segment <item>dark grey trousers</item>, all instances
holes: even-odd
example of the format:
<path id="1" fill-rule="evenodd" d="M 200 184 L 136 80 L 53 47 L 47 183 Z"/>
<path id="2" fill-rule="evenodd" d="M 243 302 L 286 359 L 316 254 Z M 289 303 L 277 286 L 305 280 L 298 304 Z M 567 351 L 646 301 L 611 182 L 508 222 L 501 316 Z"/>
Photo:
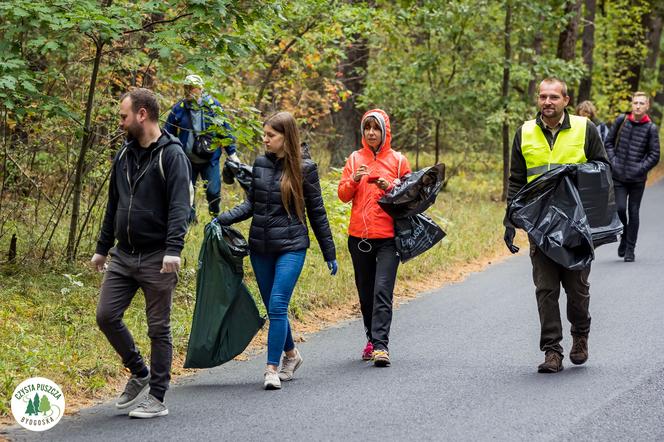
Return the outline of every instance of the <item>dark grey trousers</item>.
<path id="1" fill-rule="evenodd" d="M 562 337 L 562 327 L 559 306 L 560 287 L 561 283 L 567 295 L 567 317 L 571 325 L 571 335 L 576 336 L 588 336 L 590 327 L 591 319 L 589 312 L 590 295 L 588 278 L 590 273 L 590 266 L 583 270 L 573 271 L 567 269 L 553 261 L 549 258 L 531 242 L 530 247 L 530 253 L 533 270 L 533 279 L 536 289 L 536 295 L 541 326 L 540 347 L 542 351 L 554 350 L 562 354 L 563 350 L 560 344 Z"/>
<path id="2" fill-rule="evenodd" d="M 151 342 L 150 368 L 151 372 L 150 387 L 151 393 L 163 396 L 169 385 L 172 360 L 172 339 L 170 325 L 170 316 L 173 292 L 177 282 L 177 273 L 160 274 L 164 251 L 159 251 L 143 254 L 129 254 L 114 247 L 110 253 L 111 259 L 102 284 L 96 315 L 97 324 L 121 358 L 124 365 L 135 375 L 145 367 L 145 363 L 135 344 L 132 336 L 122 319 L 134 296 L 140 287 L 145 297 L 148 332 Z"/>

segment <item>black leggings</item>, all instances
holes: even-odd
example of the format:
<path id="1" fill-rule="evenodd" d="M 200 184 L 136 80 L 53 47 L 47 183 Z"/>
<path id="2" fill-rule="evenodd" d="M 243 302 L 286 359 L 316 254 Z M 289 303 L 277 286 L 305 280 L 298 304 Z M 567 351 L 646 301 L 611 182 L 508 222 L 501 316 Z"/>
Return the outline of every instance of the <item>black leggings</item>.
<path id="1" fill-rule="evenodd" d="M 375 349 L 387 350 L 389 341 L 389 334 L 392 317 L 392 309 L 393 293 L 399 261 L 394 238 L 364 240 L 349 235 L 348 245 L 354 267 L 355 281 L 358 292 L 363 320 L 368 340 L 372 342 Z"/>
<path id="2" fill-rule="evenodd" d="M 639 210 L 645 188 L 645 182 L 637 182 L 633 183 L 614 180 L 615 198 L 619 217 L 624 226 L 624 234 L 626 250 L 634 252 L 637 239 L 639 226 Z"/>

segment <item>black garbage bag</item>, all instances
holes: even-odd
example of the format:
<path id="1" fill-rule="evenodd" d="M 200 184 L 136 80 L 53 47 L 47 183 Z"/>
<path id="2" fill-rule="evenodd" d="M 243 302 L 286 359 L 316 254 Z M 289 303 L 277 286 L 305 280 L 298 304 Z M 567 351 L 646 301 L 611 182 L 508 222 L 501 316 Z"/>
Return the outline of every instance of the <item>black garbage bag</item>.
<path id="1" fill-rule="evenodd" d="M 612 175 L 610 168 L 607 164 L 600 162 L 587 162 L 589 163 L 578 164 L 576 170 L 575 181 L 590 227 L 595 249 L 601 245 L 618 241 L 618 237 L 622 232 L 623 226 L 617 213 Z"/>
<path id="2" fill-rule="evenodd" d="M 232 359 L 244 350 L 264 323 L 265 319 L 260 316 L 254 300 L 242 280 L 243 276 L 242 260 L 248 251 L 247 243 L 239 232 L 235 229 L 212 222 L 206 226 L 204 238 L 199 255 L 196 295 L 196 302 L 184 368 L 207 368 L 220 365 Z"/>
<path id="3" fill-rule="evenodd" d="M 437 195 L 441 189 L 445 178 L 445 165 L 441 163 L 431 167 L 425 168 L 404 177 L 399 185 L 394 187 L 391 191 L 378 200 L 380 207 L 395 219 L 406 218 L 422 213 L 434 203 Z"/>
<path id="4" fill-rule="evenodd" d="M 517 193 L 508 208 L 508 219 L 517 227 L 524 229 L 542 252 L 554 261 L 571 270 L 579 270 L 588 266 L 594 258 L 594 247 L 609 242 L 615 241 L 622 228 L 617 219 L 610 169 L 606 164 L 597 162 L 567 165 L 552 170 L 534 180 Z"/>
<path id="5" fill-rule="evenodd" d="M 249 191 L 251 185 L 252 175 L 252 167 L 243 163 L 234 161 L 227 158 L 224 163 L 222 171 L 222 178 L 224 183 L 230 185 L 236 180 L 245 191 Z"/>
<path id="6" fill-rule="evenodd" d="M 432 220 L 424 214 L 420 213 L 406 218 L 395 219 L 395 239 L 396 247 L 400 257 L 400 261 L 404 263 L 428 250 L 445 237 L 446 233 Z"/>

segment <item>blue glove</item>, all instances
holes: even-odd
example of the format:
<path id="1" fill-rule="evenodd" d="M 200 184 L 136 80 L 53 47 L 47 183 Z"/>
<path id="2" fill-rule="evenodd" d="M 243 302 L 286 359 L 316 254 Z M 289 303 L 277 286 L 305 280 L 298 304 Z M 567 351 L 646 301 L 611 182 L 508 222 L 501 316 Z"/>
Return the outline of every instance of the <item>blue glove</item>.
<path id="1" fill-rule="evenodd" d="M 331 275 L 335 275 L 337 273 L 338 269 L 338 266 L 336 258 L 335 260 L 329 261 L 326 262 Z"/>

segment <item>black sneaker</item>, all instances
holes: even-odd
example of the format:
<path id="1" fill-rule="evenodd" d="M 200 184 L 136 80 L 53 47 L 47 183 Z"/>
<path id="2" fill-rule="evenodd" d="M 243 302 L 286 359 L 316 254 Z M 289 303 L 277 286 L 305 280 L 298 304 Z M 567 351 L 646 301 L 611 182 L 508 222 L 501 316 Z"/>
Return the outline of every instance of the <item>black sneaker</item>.
<path id="1" fill-rule="evenodd" d="M 148 374 L 145 378 L 140 378 L 135 375 L 132 375 L 127 383 L 123 392 L 116 402 L 115 406 L 119 409 L 124 409 L 134 405 L 143 398 L 144 394 L 149 388 L 150 374 L 148 370 Z"/>
<path id="2" fill-rule="evenodd" d="M 634 262 L 635 260 L 635 255 L 633 250 L 626 250 L 624 256 L 624 261 L 627 262 Z"/>
<path id="3" fill-rule="evenodd" d="M 622 258 L 625 257 L 626 247 L 626 243 L 624 235 L 622 235 L 621 238 L 618 248 L 617 253 L 619 255 L 617 256 Z"/>

